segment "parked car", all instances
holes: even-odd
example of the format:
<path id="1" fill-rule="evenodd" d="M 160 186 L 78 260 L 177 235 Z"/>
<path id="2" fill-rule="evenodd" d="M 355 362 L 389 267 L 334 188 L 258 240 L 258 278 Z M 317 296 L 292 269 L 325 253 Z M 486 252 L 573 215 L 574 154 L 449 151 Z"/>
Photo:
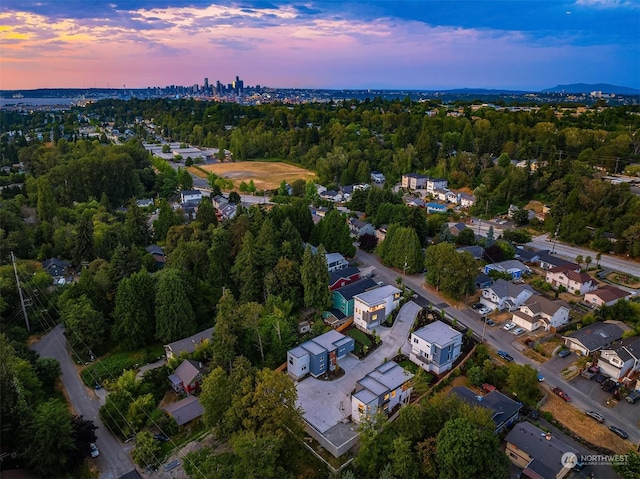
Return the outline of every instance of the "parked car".
<path id="1" fill-rule="evenodd" d="M 491 311 L 492 310 L 484 306 L 477 310 L 478 312 L 479 313 L 485 315 L 490 313 Z"/>
<path id="2" fill-rule="evenodd" d="M 99 450 L 95 443 L 90 443 L 90 454 L 92 458 L 95 458 L 99 456 L 100 454 Z"/>
<path id="3" fill-rule="evenodd" d="M 514 360 L 514 358 L 506 352 L 501 350 L 498 350 L 497 352 L 498 356 L 499 356 L 505 360 L 510 362 Z"/>
<path id="4" fill-rule="evenodd" d="M 636 391 L 633 391 L 629 393 L 625 398 L 629 403 L 634 404 L 639 398 L 640 400 L 640 392 Z"/>
<path id="5" fill-rule="evenodd" d="M 539 382 L 543 382 L 544 380 L 544 375 L 543 377 L 542 373 L 538 372 L 537 375 L 537 379 Z"/>
<path id="6" fill-rule="evenodd" d="M 624 439 L 626 439 L 628 438 L 628 434 L 623 430 L 615 426 L 609 426 L 609 430 L 610 430 L 616 434 Z"/>
<path id="7" fill-rule="evenodd" d="M 606 379 L 601 385 L 601 389 L 608 393 L 612 392 L 618 387 L 618 383 L 614 380 L 610 378 Z"/>
<path id="8" fill-rule="evenodd" d="M 471 305 L 472 309 L 477 310 L 485 306 L 481 303 L 474 303 Z"/>
<path id="9" fill-rule="evenodd" d="M 587 369 L 581 372 L 581 376 L 587 379 L 591 380 L 596 374 L 593 372 L 592 372 Z"/>
<path id="10" fill-rule="evenodd" d="M 567 349 L 563 349 L 557 353 L 557 356 L 561 358 L 564 358 L 570 355 L 571 354 L 571 350 Z"/>
<path id="11" fill-rule="evenodd" d="M 601 423 L 605 423 L 605 419 L 603 415 L 596 411 L 591 410 L 587 410 L 589 411 L 586 411 L 586 415 L 592 418 Z"/>
<path id="12" fill-rule="evenodd" d="M 605 380 L 606 382 L 607 377 L 597 372 L 593 379 L 600 384 L 602 384 Z"/>
<path id="13" fill-rule="evenodd" d="M 515 328 L 516 327 L 515 323 L 511 322 L 507 322 L 503 327 L 504 330 L 509 331 Z"/>
<path id="14" fill-rule="evenodd" d="M 552 392 L 557 395 L 561 398 L 567 402 L 570 402 L 571 400 L 570 396 L 567 395 L 561 388 L 555 387 L 553 389 L 552 387 Z"/>
<path id="15" fill-rule="evenodd" d="M 496 390 L 496 387 L 488 383 L 485 383 L 482 385 L 482 389 L 488 393 Z"/>
<path id="16" fill-rule="evenodd" d="M 518 327 L 512 331 L 512 335 L 513 334 L 517 336 L 521 335 L 521 334 L 525 333 L 525 329 Z"/>
<path id="17" fill-rule="evenodd" d="M 486 322 L 487 325 L 490 326 L 495 326 L 496 324 L 492 319 L 488 319 Z"/>
<path id="18" fill-rule="evenodd" d="M 156 434 L 152 437 L 156 440 L 163 442 L 167 442 L 169 441 L 169 437 L 165 434 L 161 433 L 160 434 Z"/>

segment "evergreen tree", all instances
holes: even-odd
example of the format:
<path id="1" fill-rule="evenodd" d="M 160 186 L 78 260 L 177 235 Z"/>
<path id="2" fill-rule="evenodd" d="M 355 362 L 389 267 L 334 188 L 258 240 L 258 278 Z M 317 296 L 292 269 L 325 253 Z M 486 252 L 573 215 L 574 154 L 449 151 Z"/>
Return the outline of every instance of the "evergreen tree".
<path id="1" fill-rule="evenodd" d="M 158 285 L 155 298 L 156 338 L 165 343 L 169 343 L 196 333 L 196 325 L 194 313 L 185 290 L 185 283 L 178 271 L 172 268 L 166 268 L 159 273 Z"/>
<path id="2" fill-rule="evenodd" d="M 212 343 L 213 355 L 213 364 L 227 370 L 231 370 L 231 365 L 236 355 L 236 350 L 238 341 L 237 330 L 237 320 L 236 313 L 237 305 L 234 297 L 232 293 L 229 289 L 225 289 L 218 304 L 215 326 L 214 327 Z"/>
<path id="3" fill-rule="evenodd" d="M 61 317 L 65 326 L 65 333 L 70 345 L 76 350 L 84 354 L 91 352 L 96 356 L 101 354 L 103 346 L 106 340 L 107 326 L 104 317 L 101 312 L 95 310 L 91 302 L 84 294 L 80 298 L 62 303 L 60 311 Z"/>
<path id="4" fill-rule="evenodd" d="M 168 202 L 164 199 L 162 199 L 159 206 L 158 219 L 154 221 L 153 226 L 155 239 L 160 242 L 164 242 L 170 227 L 179 225 L 183 223 L 182 219 L 172 209 Z"/>
<path id="5" fill-rule="evenodd" d="M 134 245 L 141 246 L 147 246 L 149 243 L 149 229 L 146 216 L 137 205 L 135 199 L 132 199 L 129 204 L 125 216 L 124 231 L 128 246 Z"/>
<path id="6" fill-rule="evenodd" d="M 322 244 L 330 252 L 338 252 L 346 256 L 351 257 L 355 255 L 355 250 L 346 219 L 339 211 L 332 209 L 319 222 L 313 232 L 313 238 L 317 244 Z"/>
<path id="7" fill-rule="evenodd" d="M 304 306 L 321 310 L 329 306 L 331 302 L 331 293 L 329 289 L 329 276 L 324 247 L 321 245 L 315 254 L 311 252 L 311 247 L 307 247 L 303 256 L 303 262 L 301 268 L 301 277 L 304 290 Z"/>
<path id="8" fill-rule="evenodd" d="M 155 280 L 146 271 L 142 270 L 120 281 L 117 289 L 113 316 L 115 321 L 112 333 L 115 340 L 120 343 L 126 348 L 132 350 L 148 344 L 155 335 L 154 307 L 155 297 Z"/>
<path id="9" fill-rule="evenodd" d="M 203 197 L 198 207 L 196 214 L 196 220 L 202 224 L 203 229 L 206 229 L 210 226 L 217 226 L 218 222 L 216 215 L 216 211 L 210 199 L 206 197 Z"/>
<path id="10" fill-rule="evenodd" d="M 77 265 L 84 261 L 89 262 L 94 258 L 93 235 L 93 221 L 91 215 L 88 213 L 84 213 L 78 224 L 74 238 L 74 261 Z"/>
<path id="11" fill-rule="evenodd" d="M 231 270 L 231 274 L 238 287 L 240 294 L 240 300 L 244 302 L 254 301 L 260 299 L 263 288 L 263 275 L 260 262 L 261 264 L 260 252 L 252 233 L 249 230 L 245 235 L 240 251 Z"/>

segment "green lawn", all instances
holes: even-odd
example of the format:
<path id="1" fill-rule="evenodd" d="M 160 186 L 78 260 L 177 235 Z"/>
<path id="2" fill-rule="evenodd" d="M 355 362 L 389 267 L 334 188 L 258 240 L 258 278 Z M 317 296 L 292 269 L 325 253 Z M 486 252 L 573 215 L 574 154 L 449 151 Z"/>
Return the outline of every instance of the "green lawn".
<path id="1" fill-rule="evenodd" d="M 95 386 L 96 382 L 102 384 L 105 379 L 111 380 L 115 380 L 121 375 L 124 370 L 136 368 L 154 361 L 165 352 L 162 344 L 155 344 L 135 351 L 119 352 L 115 352 L 97 360 L 82 371 L 81 376 L 85 384 L 90 387 Z"/>
<path id="2" fill-rule="evenodd" d="M 354 328 L 350 329 L 347 334 L 351 337 L 354 338 L 355 341 L 360 343 L 361 345 L 369 347 L 371 344 L 371 339 L 366 334 L 359 330 Z"/>

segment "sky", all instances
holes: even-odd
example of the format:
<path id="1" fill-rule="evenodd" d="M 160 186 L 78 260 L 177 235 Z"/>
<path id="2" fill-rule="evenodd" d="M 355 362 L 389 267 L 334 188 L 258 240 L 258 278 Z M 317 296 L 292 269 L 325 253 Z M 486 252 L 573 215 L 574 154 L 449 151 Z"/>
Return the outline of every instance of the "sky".
<path id="1" fill-rule="evenodd" d="M 570 83 L 605 83 L 640 88 L 640 0 L 490 0 L 476 1 L 454 0 L 303 1 L 277 0 L 253 1 L 195 0 L 1 0 L 0 5 L 0 89 L 69 88 L 137 88 L 203 84 L 205 78 L 230 84 L 237 74 L 246 84 L 285 88 L 382 89 L 430 89 L 481 88 L 537 90 Z"/>

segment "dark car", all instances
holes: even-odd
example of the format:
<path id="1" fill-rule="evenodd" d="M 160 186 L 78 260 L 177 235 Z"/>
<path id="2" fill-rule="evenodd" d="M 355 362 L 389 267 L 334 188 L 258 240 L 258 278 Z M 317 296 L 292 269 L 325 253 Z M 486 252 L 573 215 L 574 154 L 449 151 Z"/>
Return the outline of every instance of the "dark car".
<path id="1" fill-rule="evenodd" d="M 602 384 L 605 380 L 606 382 L 607 377 L 597 372 L 593 379 L 600 384 Z"/>
<path id="2" fill-rule="evenodd" d="M 510 362 L 514 360 L 514 358 L 506 352 L 501 350 L 498 350 L 497 352 L 498 356 L 499 356 L 505 360 Z"/>
<path id="3" fill-rule="evenodd" d="M 609 426 L 609 430 L 610 430 L 616 434 L 624 439 L 626 439 L 628 438 L 628 434 L 623 430 L 615 426 Z"/>
<path id="4" fill-rule="evenodd" d="M 558 352 L 557 356 L 561 358 L 564 358 L 570 355 L 571 353 L 571 351 L 567 349 L 562 349 L 562 350 Z"/>
<path id="5" fill-rule="evenodd" d="M 632 391 L 632 392 L 628 394 L 625 398 L 629 403 L 634 404 L 639 398 L 640 400 L 640 392 L 636 391 Z"/>
<path id="6" fill-rule="evenodd" d="M 608 393 L 610 393 L 614 391 L 618 386 L 617 382 L 610 378 L 606 380 L 600 385 L 601 389 Z"/>
<path id="7" fill-rule="evenodd" d="M 484 305 L 481 303 L 473 303 L 471 307 L 475 310 L 482 308 Z"/>
<path id="8" fill-rule="evenodd" d="M 152 437 L 156 440 L 163 442 L 167 442 L 169 441 L 169 437 L 167 435 L 160 433 L 161 434 L 156 434 Z"/>

